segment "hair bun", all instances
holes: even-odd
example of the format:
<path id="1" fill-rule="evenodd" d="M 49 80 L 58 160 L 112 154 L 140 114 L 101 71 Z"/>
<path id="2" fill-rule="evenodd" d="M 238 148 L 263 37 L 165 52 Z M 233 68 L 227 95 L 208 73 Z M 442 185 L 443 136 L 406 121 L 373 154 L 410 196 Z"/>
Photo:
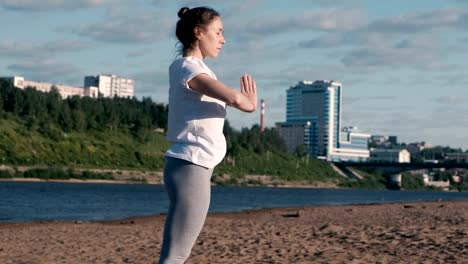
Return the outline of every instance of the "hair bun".
<path id="1" fill-rule="evenodd" d="M 182 7 L 179 11 L 178 13 L 178 17 L 181 18 L 183 18 L 190 9 L 191 8 L 186 7 Z"/>

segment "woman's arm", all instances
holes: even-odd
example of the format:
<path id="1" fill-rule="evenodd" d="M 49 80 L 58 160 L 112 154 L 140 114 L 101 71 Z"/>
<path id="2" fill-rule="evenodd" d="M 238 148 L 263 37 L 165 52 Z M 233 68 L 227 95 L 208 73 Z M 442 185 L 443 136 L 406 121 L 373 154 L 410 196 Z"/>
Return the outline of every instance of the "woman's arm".
<path id="1" fill-rule="evenodd" d="M 252 112 L 256 110 L 257 105 L 256 82 L 250 77 L 252 76 L 246 74 L 241 77 L 240 82 L 241 90 L 240 92 L 234 89 L 229 87 L 221 82 L 210 77 L 206 74 L 199 74 L 189 81 L 188 84 L 192 90 L 217 99 L 222 101 L 231 106 L 245 112 Z"/>

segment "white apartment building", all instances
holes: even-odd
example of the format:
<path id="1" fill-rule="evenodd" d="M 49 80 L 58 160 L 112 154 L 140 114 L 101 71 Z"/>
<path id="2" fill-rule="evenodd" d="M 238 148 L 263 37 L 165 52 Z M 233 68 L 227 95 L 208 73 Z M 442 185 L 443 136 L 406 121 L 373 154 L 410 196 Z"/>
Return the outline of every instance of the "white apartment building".
<path id="1" fill-rule="evenodd" d="M 84 80 L 84 87 L 71 86 L 67 85 L 55 84 L 43 82 L 39 82 L 27 80 L 23 77 L 19 76 L 7 77 L 3 77 L 0 79 L 6 79 L 12 81 L 13 85 L 18 88 L 23 89 L 27 87 L 31 87 L 43 92 L 50 92 L 54 86 L 63 98 L 65 98 L 76 95 L 81 96 L 98 97 L 98 95 L 106 97 L 112 97 L 116 96 L 123 97 L 134 97 L 134 81 L 131 79 L 120 77 L 116 75 L 99 75 L 97 76 L 86 76 Z"/>
<path id="2" fill-rule="evenodd" d="M 97 87 L 100 94 L 105 97 L 112 97 L 116 96 L 121 97 L 134 97 L 134 82 L 132 79 L 116 76 L 118 75 L 98 75 L 96 76 L 86 76 L 84 79 L 84 87 L 88 87 L 92 86 Z"/>
<path id="3" fill-rule="evenodd" d="M 81 97 L 83 96 L 96 97 L 98 96 L 98 87 L 84 87 L 86 88 L 81 87 L 64 85 L 48 83 L 44 82 L 40 82 L 25 80 L 24 77 L 18 76 L 14 76 L 12 77 L 6 77 L 1 79 L 6 79 L 11 80 L 14 86 L 21 89 L 24 89 L 28 87 L 31 87 L 43 92 L 50 92 L 54 86 L 60 94 L 62 98 L 65 98 L 77 95 Z"/>

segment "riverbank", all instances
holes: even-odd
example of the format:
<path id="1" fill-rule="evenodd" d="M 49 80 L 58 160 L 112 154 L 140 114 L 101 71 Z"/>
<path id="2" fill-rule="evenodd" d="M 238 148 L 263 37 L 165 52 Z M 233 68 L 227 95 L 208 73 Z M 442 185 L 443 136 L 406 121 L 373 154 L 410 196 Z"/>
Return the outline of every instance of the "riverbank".
<path id="1" fill-rule="evenodd" d="M 74 173 L 80 174 L 84 172 L 90 172 L 99 175 L 111 176 L 113 179 L 83 179 L 79 178 L 59 179 L 48 179 L 21 177 L 3 178 L 0 177 L 0 181 L 40 182 L 53 182 L 76 183 L 100 183 L 123 184 L 133 184 L 137 183 L 150 184 L 163 184 L 163 171 L 136 170 L 114 169 L 73 168 Z M 338 188 L 337 184 L 333 182 L 322 182 L 318 181 L 314 182 L 304 181 L 285 180 L 271 175 L 246 175 L 234 177 L 227 174 L 219 175 L 212 175 L 212 184 L 224 186 L 226 185 L 245 186 L 279 187 L 294 188 Z M 32 166 L 22 166 L 14 167 L 2 165 L 0 170 L 6 171 L 10 171 L 13 176 L 16 170 L 23 173 L 29 170 L 38 169 L 46 170 L 50 167 Z M 65 171 L 69 168 L 62 168 L 61 170 Z"/>
<path id="2" fill-rule="evenodd" d="M 112 180 L 90 179 L 50 179 L 28 178 L 8 178 L 4 179 L 0 178 L 0 181 L 25 182 L 50 182 L 73 183 L 92 183 L 115 184 L 163 184 L 162 175 L 158 175 L 155 179 L 152 174 L 150 177 L 141 175 L 136 177 L 134 176 Z M 311 184 L 306 182 L 290 181 L 271 180 L 272 176 L 266 176 L 248 175 L 243 178 L 243 181 L 237 182 L 237 185 L 244 186 L 278 187 L 289 188 L 340 188 L 336 184 L 319 182 Z M 222 182 L 213 182 L 212 185 L 227 185 Z"/>
<path id="3" fill-rule="evenodd" d="M 96 175 L 104 175 L 103 179 L 87 179 L 78 178 L 56 179 L 47 179 L 24 177 L 0 178 L 0 181 L 17 181 L 36 182 L 41 181 L 54 182 L 87 183 L 138 183 L 161 184 L 163 183 L 162 176 L 162 172 L 158 171 L 133 170 L 111 169 L 81 168 L 73 168 L 73 174 L 81 175 L 84 172 L 90 172 Z M 1 165 L 0 170 L 5 171 L 9 171 L 12 176 L 17 172 L 23 173 L 30 170 L 50 170 L 51 168 L 47 166 L 18 166 L 16 167 Z M 65 173 L 70 168 L 64 167 L 59 170 Z M 112 179 L 104 179 L 110 177 L 106 177 L 111 175 Z"/>
<path id="4" fill-rule="evenodd" d="M 188 263 L 379 263 L 463 263 L 468 257 L 466 246 L 468 242 L 468 201 L 404 203 L 372 205 L 328 206 L 316 206 L 297 208 L 282 208 L 247 211 L 236 213 L 210 213 L 201 234 L 194 247 Z M 165 215 L 104 222 L 43 222 L 8 224 L 0 224 L 0 263 L 153 263 L 158 258 Z"/>
<path id="5" fill-rule="evenodd" d="M 0 165 L 0 181 L 43 182 L 86 183 L 145 184 L 163 184 L 163 172 L 155 170 L 133 169 L 78 168 L 66 167 L 28 166 L 10 166 Z M 315 179 L 314 177 L 309 177 L 310 179 L 304 180 L 282 176 L 250 174 L 235 174 L 215 172 L 212 177 L 212 185 L 223 186 L 245 186 L 268 187 L 301 188 L 315 188 L 378 189 L 382 190 L 390 188 L 386 178 L 380 174 L 372 175 L 368 173 L 363 173 L 364 177 L 358 180 L 341 177 L 338 179 L 332 177 Z M 449 187 L 441 188 L 430 186 L 426 186 L 423 181 L 422 177 L 406 175 L 401 187 L 402 190 L 429 190 L 452 191 L 463 191 L 468 190 L 466 187 L 454 185 L 451 186 L 446 183 Z"/>

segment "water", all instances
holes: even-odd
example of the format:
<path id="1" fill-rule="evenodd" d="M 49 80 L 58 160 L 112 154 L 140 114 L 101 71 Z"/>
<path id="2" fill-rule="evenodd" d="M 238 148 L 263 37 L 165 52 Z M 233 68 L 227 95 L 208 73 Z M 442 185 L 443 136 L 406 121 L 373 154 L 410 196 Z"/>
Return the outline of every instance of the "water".
<path id="1" fill-rule="evenodd" d="M 46 220 L 79 220 L 84 221 L 107 220 L 138 216 L 154 215 L 167 212 L 168 206 L 168 200 L 163 186 L 157 185 L 133 184 L 90 184 L 43 182 L 10 182 L 0 182 L 0 222 L 18 222 Z M 234 212 L 248 209 L 295 206 L 318 205 L 362 204 L 400 202 L 446 200 L 468 200 L 468 193 L 424 191 L 391 191 L 369 190 L 327 189 L 245 187 L 222 187 L 216 186 L 212 188 L 211 212 Z"/>

